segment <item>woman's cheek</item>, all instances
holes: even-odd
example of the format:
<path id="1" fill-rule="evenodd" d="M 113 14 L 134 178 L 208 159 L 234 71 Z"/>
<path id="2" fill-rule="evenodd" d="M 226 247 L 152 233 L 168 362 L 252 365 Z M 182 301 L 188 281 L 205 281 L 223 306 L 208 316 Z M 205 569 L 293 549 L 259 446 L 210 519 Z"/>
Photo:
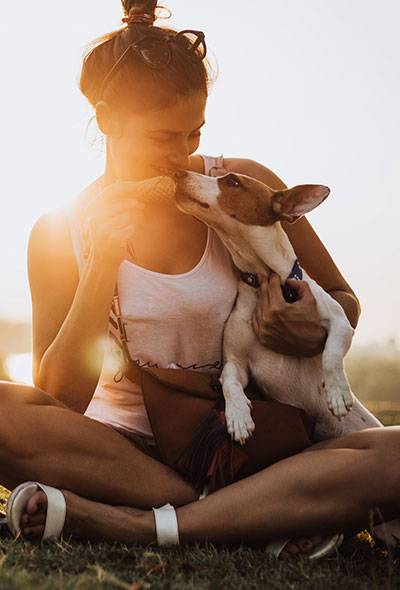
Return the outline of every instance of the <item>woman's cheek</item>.
<path id="1" fill-rule="evenodd" d="M 188 144 L 188 147 L 189 155 L 193 154 L 198 148 L 200 144 L 200 141 L 201 137 L 199 136 L 195 138 L 197 139 L 190 140 Z"/>

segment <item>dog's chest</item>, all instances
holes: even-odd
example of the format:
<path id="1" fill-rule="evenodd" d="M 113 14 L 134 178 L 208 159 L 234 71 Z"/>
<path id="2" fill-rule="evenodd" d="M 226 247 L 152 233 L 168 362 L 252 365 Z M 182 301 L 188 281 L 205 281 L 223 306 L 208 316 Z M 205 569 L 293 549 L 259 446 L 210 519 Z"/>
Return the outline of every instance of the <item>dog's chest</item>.
<path id="1" fill-rule="evenodd" d="M 268 398 L 302 407 L 311 405 L 324 406 L 324 397 L 322 393 L 322 376 L 321 357 L 303 358 L 276 353 L 261 344 L 253 328 L 252 319 L 258 296 L 256 289 L 243 288 L 239 284 L 239 294 L 225 330 L 224 339 L 224 346 L 225 352 L 233 353 L 239 358 L 246 358 L 250 372 Z"/>

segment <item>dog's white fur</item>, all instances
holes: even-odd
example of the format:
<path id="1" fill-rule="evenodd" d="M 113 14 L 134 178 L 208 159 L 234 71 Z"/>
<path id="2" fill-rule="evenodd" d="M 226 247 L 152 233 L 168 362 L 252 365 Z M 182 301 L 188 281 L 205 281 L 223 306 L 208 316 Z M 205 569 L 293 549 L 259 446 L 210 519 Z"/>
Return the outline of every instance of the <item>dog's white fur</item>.
<path id="1" fill-rule="evenodd" d="M 251 374 L 267 398 L 301 408 L 316 418 L 315 441 L 340 436 L 350 432 L 382 425 L 359 401 L 351 391 L 343 369 L 343 358 L 351 344 L 353 331 L 341 306 L 303 271 L 303 278 L 309 285 L 316 300 L 321 322 L 328 334 L 323 354 L 310 358 L 301 358 L 274 353 L 261 344 L 252 326 L 252 316 L 257 303 L 258 290 L 239 279 L 237 299 L 224 331 L 223 349 L 224 353 L 224 367 L 220 378 L 226 402 L 225 412 L 228 430 L 234 439 L 243 443 L 254 431 L 254 423 L 251 417 L 251 404 L 244 392 Z M 290 242 L 279 221 L 263 226 L 240 222 L 233 213 L 220 206 L 224 190 L 223 180 L 189 172 L 179 172 L 174 176 L 177 187 L 175 199 L 179 209 L 196 217 L 214 229 L 230 252 L 237 268 L 250 273 L 268 275 L 271 270 L 279 274 L 283 285 L 297 258 Z M 265 207 L 271 207 L 271 194 L 276 192 L 254 179 L 237 174 L 235 178 L 245 182 L 247 195 L 253 186 L 260 193 L 260 185 L 265 188 Z M 296 213 L 296 217 L 311 210 L 329 194 L 329 189 L 323 194 L 324 187 L 319 187 L 321 198 Z"/>

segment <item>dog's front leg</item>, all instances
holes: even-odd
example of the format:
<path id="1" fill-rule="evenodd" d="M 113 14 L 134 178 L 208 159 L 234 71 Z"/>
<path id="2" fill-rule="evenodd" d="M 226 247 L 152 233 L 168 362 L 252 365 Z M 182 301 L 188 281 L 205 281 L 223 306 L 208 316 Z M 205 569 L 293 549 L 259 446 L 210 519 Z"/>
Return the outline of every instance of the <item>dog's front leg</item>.
<path id="1" fill-rule="evenodd" d="M 248 372 L 247 367 L 241 366 L 238 363 L 228 359 L 225 363 L 220 379 L 225 399 L 225 413 L 227 425 L 227 429 L 232 438 L 242 444 L 250 437 L 254 430 L 255 426 L 251 416 L 251 402 L 244 393 L 244 389 L 248 383 Z"/>
<path id="2" fill-rule="evenodd" d="M 322 355 L 322 364 L 324 383 L 328 406 L 331 412 L 340 420 L 347 415 L 353 404 L 353 396 L 347 379 L 344 371 L 343 362 L 343 358 L 350 347 L 354 331 L 345 317 L 341 318 L 334 317 L 321 322 L 323 326 L 327 329 L 328 335 Z"/>

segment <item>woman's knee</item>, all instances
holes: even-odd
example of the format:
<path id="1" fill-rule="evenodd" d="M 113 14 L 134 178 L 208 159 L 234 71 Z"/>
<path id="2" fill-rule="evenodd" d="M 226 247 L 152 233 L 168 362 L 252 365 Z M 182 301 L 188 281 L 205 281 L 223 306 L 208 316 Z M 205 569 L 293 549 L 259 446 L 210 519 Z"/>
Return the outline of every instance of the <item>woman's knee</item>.
<path id="1" fill-rule="evenodd" d="M 2 454 L 15 451 L 16 437 L 21 438 L 21 435 L 26 433 L 24 421 L 24 409 L 29 405 L 53 405 L 53 401 L 57 406 L 58 402 L 45 393 L 31 386 L 18 383 L 0 381 L 0 453 Z"/>
<path id="2" fill-rule="evenodd" d="M 10 405 L 12 406 L 16 404 L 25 403 L 37 405 L 54 405 L 62 407 L 66 407 L 62 403 L 55 399 L 45 392 L 35 387 L 29 385 L 18 383 L 0 381 L 0 410 L 6 406 L 4 405 Z"/>
<path id="3" fill-rule="evenodd" d="M 2 411 L 5 406 L 15 404 L 28 399 L 31 395 L 31 390 L 35 389 L 27 385 L 17 383 L 2 381 L 0 381 L 0 407 Z"/>
<path id="4" fill-rule="evenodd" d="M 364 439 L 367 445 L 374 449 L 383 462 L 394 461 L 398 462 L 400 459 L 400 426 L 390 426 L 392 427 L 379 428 L 363 431 Z"/>
<path id="5" fill-rule="evenodd" d="M 381 504 L 385 504 L 391 501 L 397 495 L 400 499 L 400 470 L 398 466 L 400 462 L 400 425 L 395 427 L 375 428 L 351 433 L 335 440 L 327 441 L 326 448 L 335 448 L 362 451 L 358 456 L 360 474 L 362 473 L 363 481 L 359 483 L 369 490 L 371 497 Z"/>
<path id="6" fill-rule="evenodd" d="M 367 438 L 367 442 L 370 446 L 372 460 L 373 464 L 371 468 L 371 484 L 377 488 L 384 504 L 400 500 L 400 471 L 399 467 L 400 461 L 400 426 L 378 429 L 374 429 Z"/>

